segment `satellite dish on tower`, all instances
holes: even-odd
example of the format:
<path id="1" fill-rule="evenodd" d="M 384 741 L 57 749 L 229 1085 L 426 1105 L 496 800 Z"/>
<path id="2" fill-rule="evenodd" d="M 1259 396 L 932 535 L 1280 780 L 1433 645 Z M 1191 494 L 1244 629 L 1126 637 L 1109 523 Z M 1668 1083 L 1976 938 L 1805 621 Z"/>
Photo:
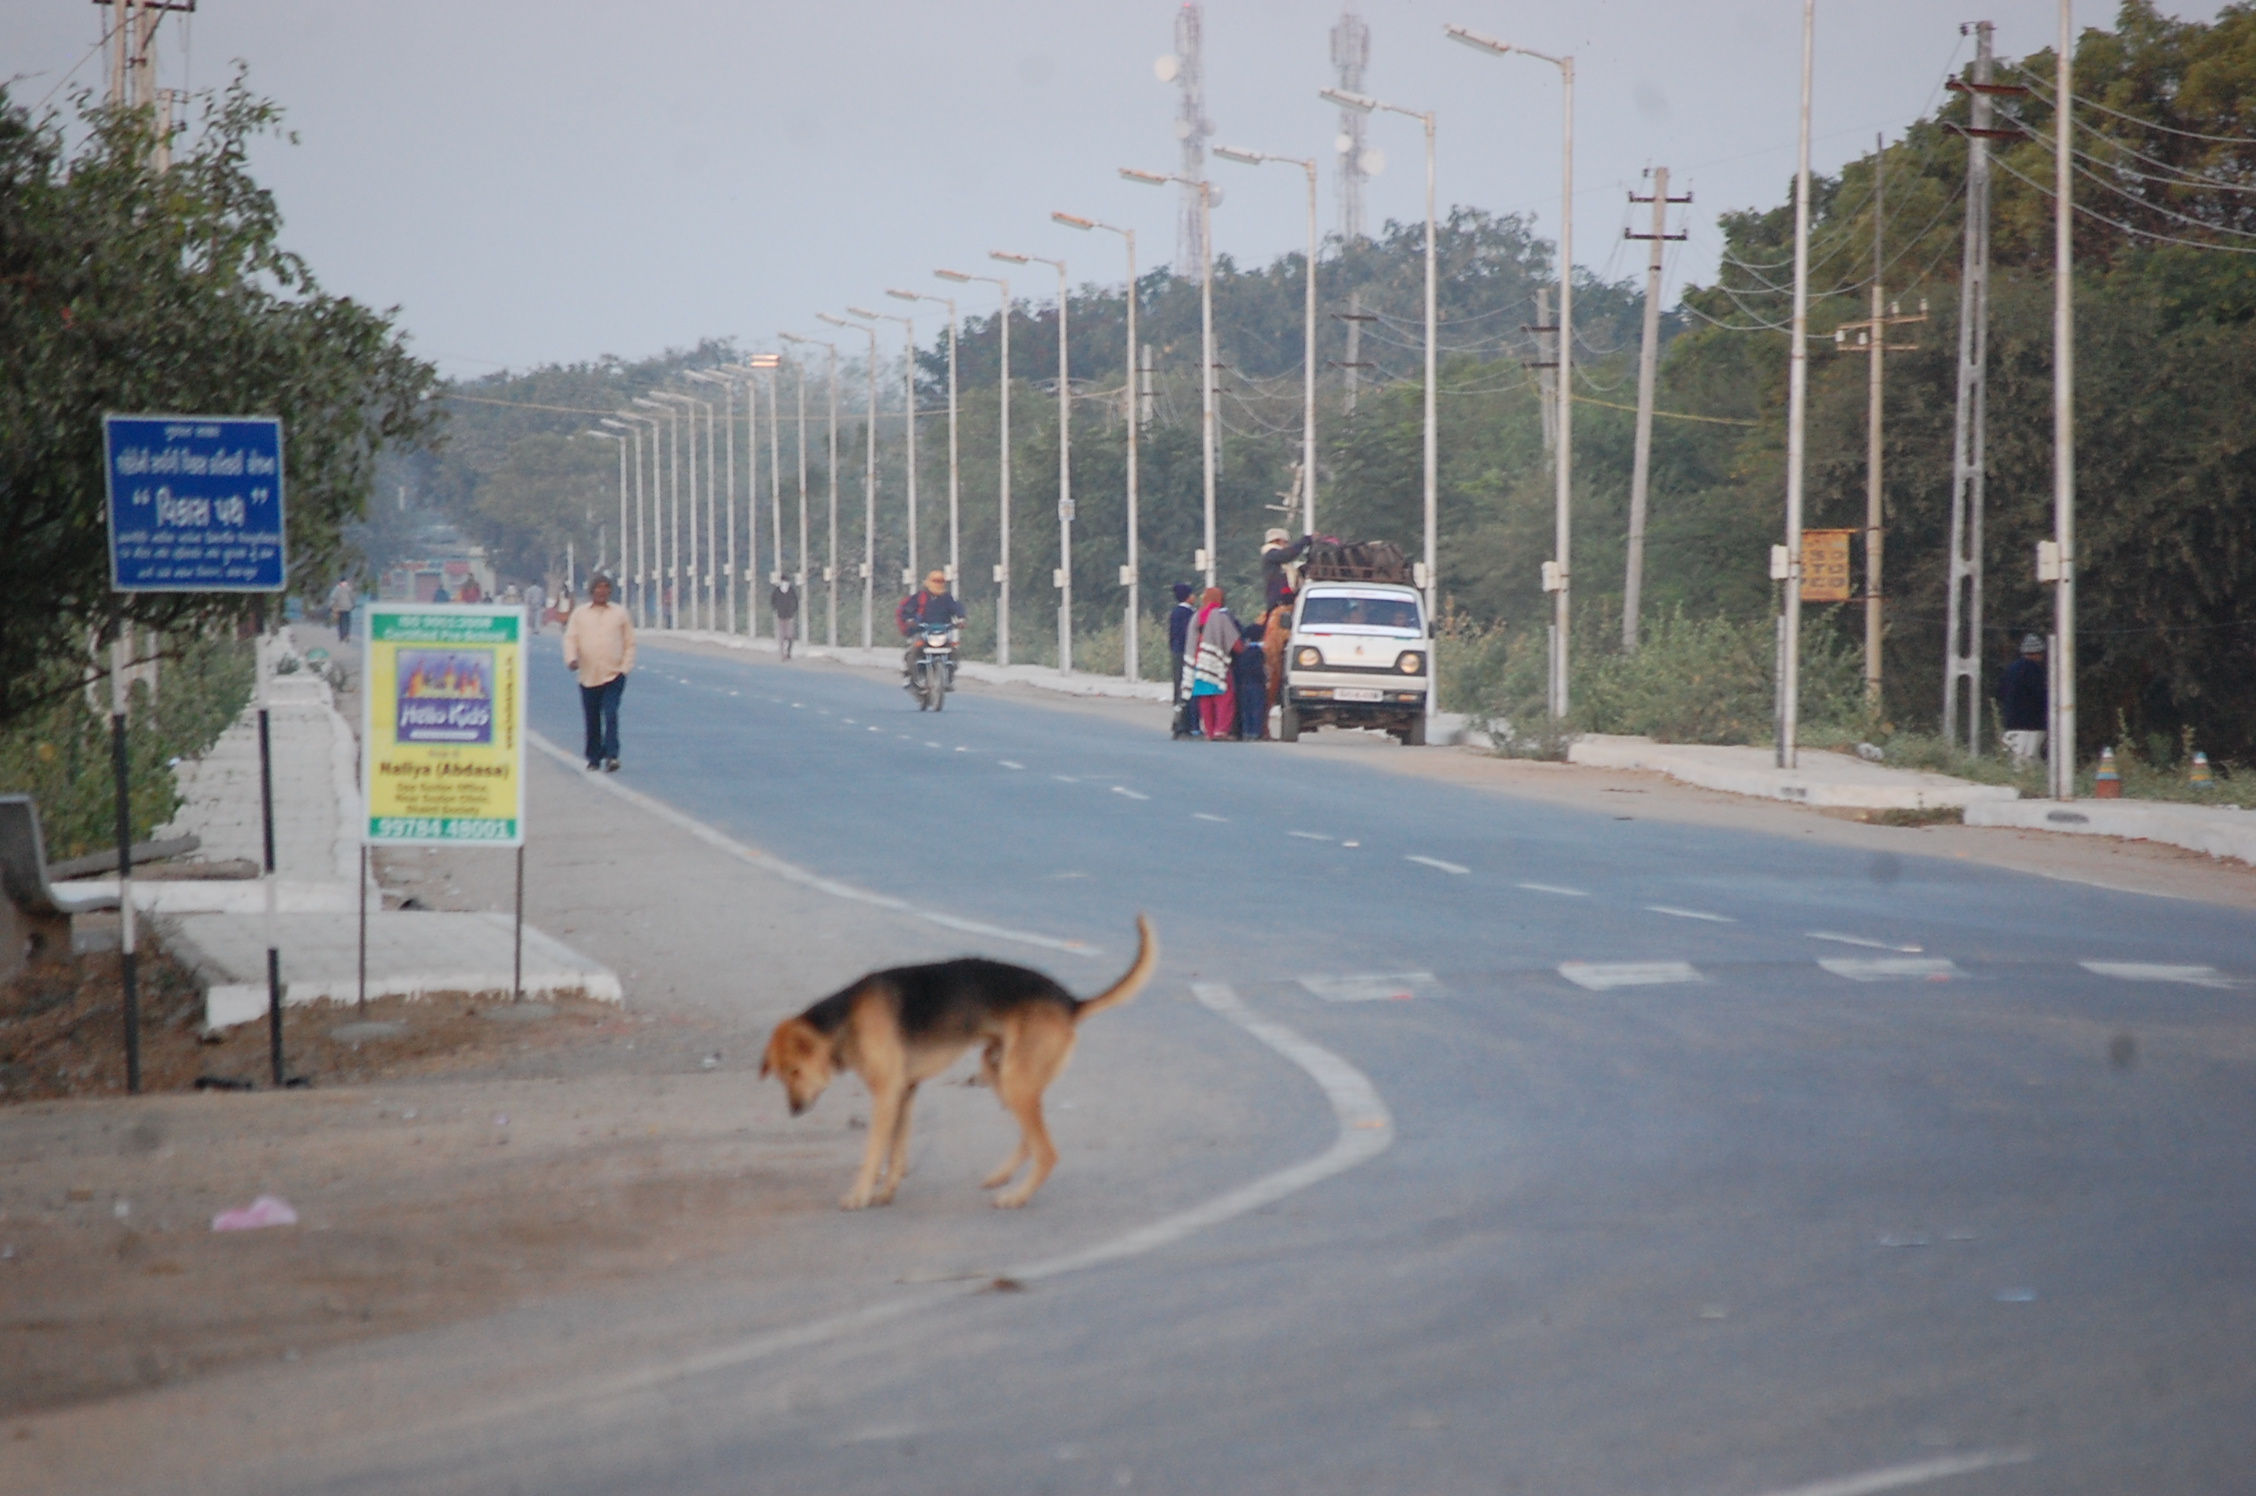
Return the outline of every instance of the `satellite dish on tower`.
<path id="1" fill-rule="evenodd" d="M 1342 133 L 1335 137 L 1334 145 L 1335 153 L 1344 156 L 1349 155 L 1354 149 L 1355 143 L 1352 136 Z"/>
<path id="2" fill-rule="evenodd" d="M 1224 198 L 1224 193 L 1222 188 L 1210 185 L 1207 190 L 1209 208 L 1216 208 L 1222 205 Z"/>
<path id="3" fill-rule="evenodd" d="M 1155 77 L 1163 84 L 1173 83 L 1179 76 L 1181 68 L 1180 59 L 1172 54 L 1165 54 L 1156 59 L 1153 65 Z"/>
<path id="4" fill-rule="evenodd" d="M 1192 124 L 1188 120 L 1178 119 L 1173 123 L 1173 132 L 1178 140 L 1188 139 L 1192 133 Z"/>
<path id="5" fill-rule="evenodd" d="M 1375 147 L 1364 149 L 1358 160 L 1358 165 L 1365 176 L 1375 176 L 1383 172 L 1386 164 L 1386 157 L 1384 151 Z"/>

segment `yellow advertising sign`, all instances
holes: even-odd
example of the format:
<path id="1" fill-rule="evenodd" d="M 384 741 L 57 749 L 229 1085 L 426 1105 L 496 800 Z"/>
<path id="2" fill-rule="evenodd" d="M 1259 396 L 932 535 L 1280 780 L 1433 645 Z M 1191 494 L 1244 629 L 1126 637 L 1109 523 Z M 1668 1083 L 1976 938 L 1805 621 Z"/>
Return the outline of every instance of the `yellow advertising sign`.
<path id="1" fill-rule="evenodd" d="M 370 845 L 523 845 L 525 673 L 524 609 L 512 606 L 379 603 L 368 608 L 363 678 L 365 719 L 362 786 L 366 810 L 365 839 Z"/>
<path id="2" fill-rule="evenodd" d="M 1855 531 L 1848 529 L 1805 529 L 1802 534 L 1801 598 L 1807 602 L 1843 602 L 1851 600 L 1850 543 Z"/>

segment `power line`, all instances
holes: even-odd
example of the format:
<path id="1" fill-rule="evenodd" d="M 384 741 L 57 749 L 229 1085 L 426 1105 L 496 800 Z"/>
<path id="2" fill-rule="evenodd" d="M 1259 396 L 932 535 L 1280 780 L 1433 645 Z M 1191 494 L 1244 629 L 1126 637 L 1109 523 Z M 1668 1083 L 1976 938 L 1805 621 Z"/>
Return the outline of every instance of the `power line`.
<path id="1" fill-rule="evenodd" d="M 2072 204 L 2076 213 L 2129 234 L 2158 241 L 2220 252 L 2240 254 L 2256 254 L 2256 246 L 2225 245 L 2181 238 L 2140 228 L 2103 215 L 2081 204 Z M 2029 178 L 2010 165 L 2003 156 L 1993 158 L 1993 163 L 2048 199 L 2055 195 L 2051 189 Z"/>
<path id="2" fill-rule="evenodd" d="M 2247 146 L 2256 146 L 2256 138 L 2209 135 L 2180 129 L 2134 116 L 2082 96 L 2070 94 L 2072 101 L 2098 111 L 2143 127 L 2186 138 L 2212 143 Z M 2040 79 L 2040 75 L 2031 72 L 2017 64 L 2010 64 L 2014 71 L 2034 80 Z M 2049 102 L 2052 95 L 2039 94 Z"/>

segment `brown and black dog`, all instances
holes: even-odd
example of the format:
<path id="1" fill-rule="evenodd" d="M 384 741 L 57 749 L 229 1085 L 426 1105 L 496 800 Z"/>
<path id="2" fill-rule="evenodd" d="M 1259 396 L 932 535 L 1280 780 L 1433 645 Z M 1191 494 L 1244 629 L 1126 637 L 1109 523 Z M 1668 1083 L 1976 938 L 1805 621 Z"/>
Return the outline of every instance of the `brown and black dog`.
<path id="1" fill-rule="evenodd" d="M 1095 998 L 1078 1000 L 1043 972 L 984 959 L 970 958 L 870 973 L 777 1026 L 769 1041 L 760 1074 L 781 1079 L 794 1117 L 813 1104 L 839 1069 L 853 1070 L 868 1084 L 873 1103 L 867 1148 L 853 1189 L 840 1203 L 849 1210 L 890 1202 L 906 1170 L 911 1108 L 918 1085 L 944 1071 L 971 1046 L 984 1044 L 981 1074 L 1022 1129 L 1018 1147 L 983 1187 L 1003 1187 L 1029 1158 L 1033 1164 L 1024 1181 L 994 1198 L 996 1207 L 1021 1207 L 1051 1174 L 1058 1157 L 1042 1118 L 1042 1094 L 1071 1057 L 1081 1019 L 1131 999 L 1147 981 L 1158 960 L 1158 942 L 1148 919 L 1138 915 L 1139 947 L 1135 960 L 1119 981 Z"/>

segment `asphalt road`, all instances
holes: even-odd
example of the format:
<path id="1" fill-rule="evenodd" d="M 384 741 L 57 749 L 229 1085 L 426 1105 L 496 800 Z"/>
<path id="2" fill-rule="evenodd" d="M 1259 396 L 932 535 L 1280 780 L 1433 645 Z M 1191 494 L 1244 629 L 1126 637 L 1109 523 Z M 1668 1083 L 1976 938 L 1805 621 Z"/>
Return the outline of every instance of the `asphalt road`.
<path id="1" fill-rule="evenodd" d="M 2256 1206 L 2250 1187 L 2256 935 L 2244 913 L 1943 862 L 1569 810 L 1266 746 L 1203 745 L 994 692 L 961 694 L 937 717 L 867 675 L 647 648 L 627 694 L 624 783 L 799 866 L 938 912 L 1091 948 L 1087 956 L 966 936 L 966 946 L 1045 965 L 1085 992 L 1111 978 L 1147 910 L 1167 943 L 1162 985 L 1217 984 L 1357 1067 L 1393 1113 L 1392 1149 L 1286 1200 L 1139 1257 L 1010 1292 L 955 1297 L 880 1327 L 678 1382 L 661 1395 L 495 1428 L 470 1464 L 396 1467 L 368 1487 L 565 1492 L 934 1491 L 1960 1493 L 2231 1492 L 2256 1480 Z M 548 662 L 535 674 L 533 721 L 567 748 L 580 736 L 571 679 Z M 1223 1024 L 1195 1004 L 1167 1005 L 1184 1046 L 1214 1045 Z M 1308 1084 L 1273 1054 L 1248 1051 L 1265 1085 Z M 1297 1111 L 1309 1155 L 1332 1140 Z"/>

